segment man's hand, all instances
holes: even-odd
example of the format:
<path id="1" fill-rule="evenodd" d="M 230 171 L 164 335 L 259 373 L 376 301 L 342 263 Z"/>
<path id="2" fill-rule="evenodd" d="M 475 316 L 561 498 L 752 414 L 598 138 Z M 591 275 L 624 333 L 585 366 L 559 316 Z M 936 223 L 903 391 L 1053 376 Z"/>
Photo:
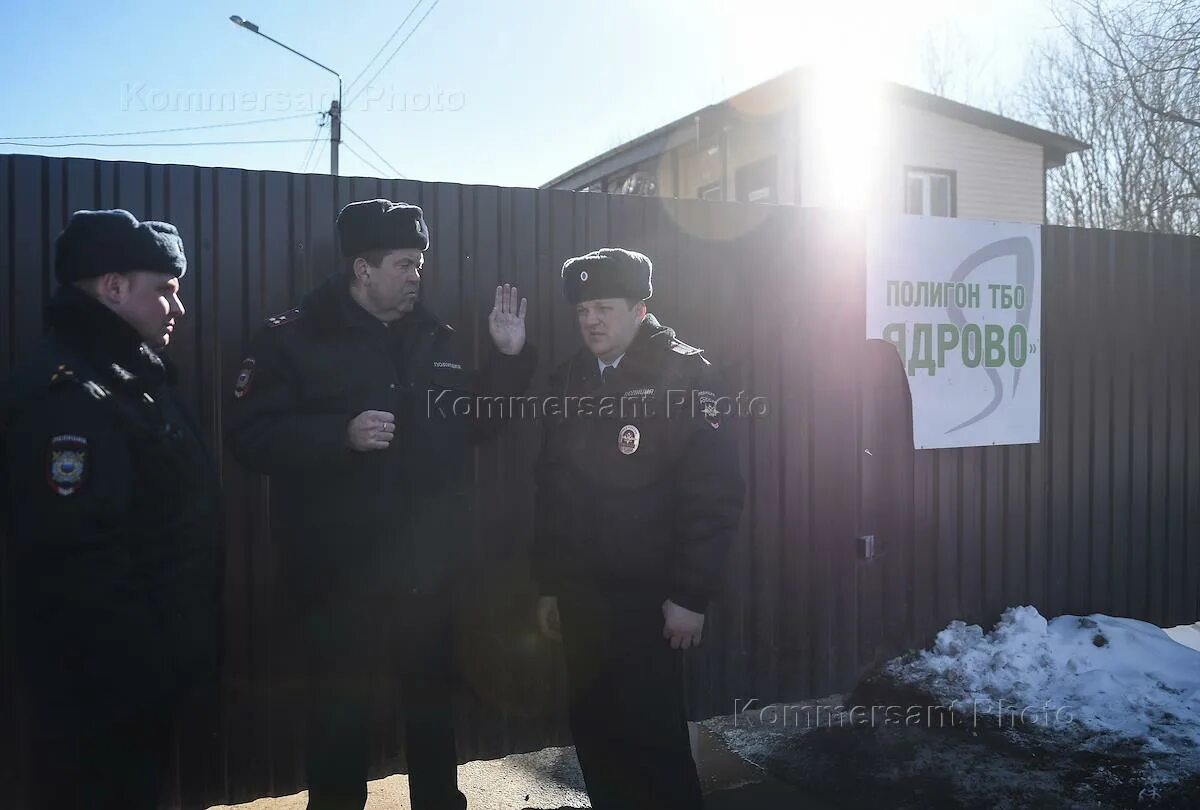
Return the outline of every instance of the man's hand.
<path id="1" fill-rule="evenodd" d="M 516 355 L 520 353 L 526 341 L 525 319 L 527 307 L 527 299 L 519 298 L 518 287 L 505 284 L 496 288 L 494 309 L 488 314 L 489 330 L 494 343 L 500 352 L 507 355 Z"/>
<path id="2" fill-rule="evenodd" d="M 347 430 L 347 439 L 349 446 L 355 450 L 362 452 L 387 449 L 395 434 L 395 416 L 391 412 L 372 410 L 368 410 L 361 413 L 348 423 Z"/>
<path id="3" fill-rule="evenodd" d="M 539 628 L 544 635 L 554 641 L 561 641 L 561 626 L 556 597 L 551 596 L 547 597 L 539 597 L 537 605 L 537 618 Z"/>
<path id="4" fill-rule="evenodd" d="M 698 613 L 688 610 L 668 599 L 663 603 L 662 608 L 665 621 L 663 633 L 665 639 L 669 639 L 672 649 L 686 649 L 700 645 L 705 617 L 703 613 Z"/>

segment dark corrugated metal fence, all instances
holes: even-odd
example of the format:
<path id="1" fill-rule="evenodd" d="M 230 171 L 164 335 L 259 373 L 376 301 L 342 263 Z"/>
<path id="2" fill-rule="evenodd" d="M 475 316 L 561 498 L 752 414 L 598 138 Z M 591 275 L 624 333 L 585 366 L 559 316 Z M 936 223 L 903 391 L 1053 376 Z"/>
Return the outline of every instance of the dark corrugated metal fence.
<path id="1" fill-rule="evenodd" d="M 925 637 L 954 615 L 975 622 L 992 618 L 1008 604 L 1033 603 L 1045 614 L 1104 612 L 1168 625 L 1200 619 L 1197 591 L 1200 575 L 1200 334 L 1200 240 L 1191 237 L 1047 227 L 1043 247 L 1044 306 L 1042 444 L 919 452 L 915 462 L 917 560 L 914 572 L 915 628 Z"/>
<path id="2" fill-rule="evenodd" d="M 748 509 L 703 649 L 689 657 L 689 693 L 698 716 L 731 713 L 734 699 L 787 700 L 848 689 L 864 668 L 929 637 L 953 617 L 990 622 L 1006 605 L 1032 601 L 1045 613 L 1105 611 L 1166 623 L 1195 620 L 1200 559 L 1200 354 L 1193 350 L 1198 240 L 1047 228 L 1044 253 L 1044 442 L 1039 446 L 912 452 L 907 380 L 891 346 L 864 341 L 864 243 L 861 220 L 816 210 L 550 191 L 0 155 L 0 376 L 5 376 L 41 335 L 41 307 L 51 290 L 51 241 L 74 209 L 118 206 L 179 225 L 191 262 L 182 297 L 190 313 L 170 352 L 182 369 L 182 387 L 216 448 L 221 426 L 220 402 L 237 369 L 246 339 L 265 315 L 288 308 L 335 267 L 334 216 L 345 202 L 379 196 L 422 204 L 432 226 L 424 293 L 433 308 L 473 340 L 477 357 L 488 341 L 485 320 L 497 282 L 512 281 L 530 298 L 530 338 L 543 352 L 539 378 L 578 346 L 573 315 L 558 290 L 558 267 L 566 257 L 612 243 L 643 250 L 656 261 L 652 310 L 687 341 L 706 347 L 734 389 L 767 399 L 767 415 L 737 422 L 749 488 Z M 179 738 L 173 801 L 188 807 L 291 792 L 301 787 L 295 649 L 270 541 L 266 483 L 222 456 L 226 519 L 226 666 L 222 712 L 197 712 Z M 525 566 L 537 426 L 518 423 L 497 442 L 476 451 L 476 478 L 485 527 L 463 590 L 461 755 L 474 760 L 566 741 L 557 653 L 533 634 Z M 0 788 L 11 797 L 22 768 L 17 687 L 7 630 L 0 682 Z M 380 679 L 373 757 L 377 775 L 400 769 L 403 746 L 395 690 Z M 856 537 L 874 532 L 882 553 L 870 562 L 856 559 Z"/>

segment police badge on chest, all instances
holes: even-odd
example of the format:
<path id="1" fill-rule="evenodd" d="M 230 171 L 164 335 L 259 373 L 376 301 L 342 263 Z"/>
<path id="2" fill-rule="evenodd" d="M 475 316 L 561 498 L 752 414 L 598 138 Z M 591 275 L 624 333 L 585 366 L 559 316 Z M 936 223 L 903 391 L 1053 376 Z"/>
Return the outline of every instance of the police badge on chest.
<path id="1" fill-rule="evenodd" d="M 256 366 L 256 361 L 252 358 L 246 358 L 243 362 L 235 383 L 234 392 L 234 396 L 239 399 L 244 398 L 249 392 L 251 387 Z"/>
<path id="2" fill-rule="evenodd" d="M 640 430 L 635 426 L 630 424 L 622 427 L 619 432 L 618 439 L 618 448 L 623 455 L 630 455 L 636 452 L 640 445 Z"/>

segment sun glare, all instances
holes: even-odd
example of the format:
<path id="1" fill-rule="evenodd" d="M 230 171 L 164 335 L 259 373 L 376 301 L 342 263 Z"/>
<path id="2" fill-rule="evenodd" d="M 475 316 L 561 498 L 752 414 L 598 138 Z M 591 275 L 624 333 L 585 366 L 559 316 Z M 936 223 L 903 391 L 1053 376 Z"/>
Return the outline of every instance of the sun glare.
<path id="1" fill-rule="evenodd" d="M 804 152 L 801 160 L 807 164 L 806 176 L 811 180 L 812 195 L 806 194 L 805 204 L 856 210 L 872 207 L 881 154 L 885 146 L 883 135 L 886 128 L 884 119 L 881 81 L 861 65 L 827 64 L 819 66 L 812 71 L 802 94 L 805 111 L 802 121 L 801 141 Z"/>

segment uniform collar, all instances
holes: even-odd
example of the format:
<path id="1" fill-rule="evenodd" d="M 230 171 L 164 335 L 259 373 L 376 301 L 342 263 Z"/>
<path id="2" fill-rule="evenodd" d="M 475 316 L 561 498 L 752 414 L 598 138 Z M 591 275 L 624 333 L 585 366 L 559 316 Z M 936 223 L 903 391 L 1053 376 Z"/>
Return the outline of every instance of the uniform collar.
<path id="1" fill-rule="evenodd" d="M 623 353 L 610 363 L 605 363 L 597 357 L 596 361 L 598 365 L 598 370 L 602 373 L 604 368 L 608 367 L 617 368 L 624 357 L 626 353 Z"/>
<path id="2" fill-rule="evenodd" d="M 159 384 L 164 380 L 175 382 L 175 368 L 143 341 L 135 329 L 114 312 L 92 297 L 72 286 L 61 286 L 45 307 L 46 324 L 69 352 L 85 360 L 97 371 L 102 369 L 124 383 L 141 383 L 148 388 Z"/>
<path id="3" fill-rule="evenodd" d="M 661 324 L 654 315 L 648 313 L 641 323 L 633 341 L 619 360 L 630 371 L 653 362 L 652 357 L 659 352 L 668 348 L 675 335 L 674 330 Z"/>
<path id="4" fill-rule="evenodd" d="M 385 324 L 368 312 L 350 296 L 348 279 L 342 274 L 334 274 L 302 298 L 301 310 L 305 316 L 303 321 L 320 330 L 329 331 L 357 328 L 381 336 L 408 334 L 411 330 L 421 327 L 451 331 L 449 327 L 434 314 L 419 300 L 410 314 L 390 324 Z"/>
<path id="5" fill-rule="evenodd" d="M 675 337 L 675 330 L 661 324 L 653 314 L 646 314 L 633 341 L 618 361 L 623 369 L 621 379 L 632 379 L 645 371 L 651 371 L 656 365 L 655 357 L 661 352 L 669 349 Z M 577 375 L 586 387 L 593 387 L 597 384 L 601 374 L 600 370 L 603 364 L 585 347 L 573 359 L 568 361 L 568 365 L 574 364 L 573 374 Z"/>

